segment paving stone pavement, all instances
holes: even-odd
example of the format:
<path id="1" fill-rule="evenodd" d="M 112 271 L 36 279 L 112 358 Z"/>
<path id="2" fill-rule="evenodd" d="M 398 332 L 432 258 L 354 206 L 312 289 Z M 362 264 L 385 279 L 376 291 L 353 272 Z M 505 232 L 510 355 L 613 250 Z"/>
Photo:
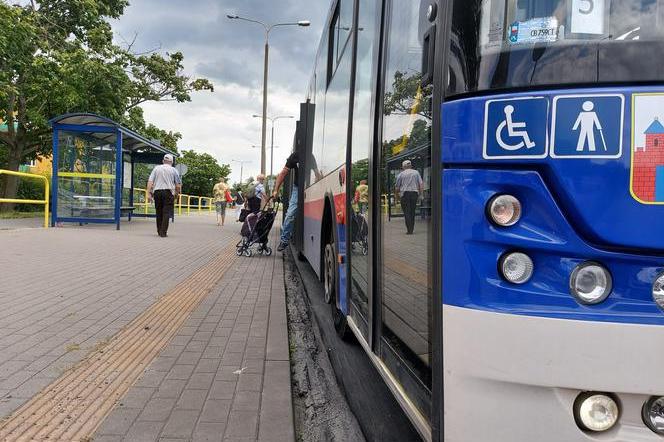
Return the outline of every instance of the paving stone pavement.
<path id="1" fill-rule="evenodd" d="M 104 343 L 157 299 L 211 259 L 239 235 L 239 223 L 230 223 L 219 229 L 208 214 L 178 218 L 166 239 L 157 238 L 153 221 L 139 219 L 123 225 L 120 233 L 107 226 L 93 226 L 5 231 L 0 232 L 0 265 L 3 270 L 0 288 L 0 355 L 0 418 L 8 415 L 95 348 Z M 187 440 L 293 440 L 289 361 L 282 259 L 276 253 L 271 257 L 238 257 L 219 284 L 201 303 L 170 343 L 154 361 L 100 427 L 94 437 L 96 441 Z M 276 242 L 276 226 L 271 241 Z"/>
<path id="2" fill-rule="evenodd" d="M 290 385 L 290 370 L 282 257 L 276 253 L 272 256 L 239 257 L 216 288 L 199 306 L 171 342 L 147 369 L 142 377 L 119 403 L 94 436 L 95 441 L 290 441 L 294 440 Z M 272 236 L 272 244 L 276 242 L 275 227 Z"/>

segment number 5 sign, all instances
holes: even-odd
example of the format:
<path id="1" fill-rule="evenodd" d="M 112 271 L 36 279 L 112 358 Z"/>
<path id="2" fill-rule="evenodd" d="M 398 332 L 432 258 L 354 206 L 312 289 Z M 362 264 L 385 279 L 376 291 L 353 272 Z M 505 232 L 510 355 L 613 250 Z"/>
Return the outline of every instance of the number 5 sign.
<path id="1" fill-rule="evenodd" d="M 605 21 L 604 17 L 605 13 L 605 0 L 572 0 L 571 25 L 571 32 L 574 34 L 594 34 L 603 35 Z"/>

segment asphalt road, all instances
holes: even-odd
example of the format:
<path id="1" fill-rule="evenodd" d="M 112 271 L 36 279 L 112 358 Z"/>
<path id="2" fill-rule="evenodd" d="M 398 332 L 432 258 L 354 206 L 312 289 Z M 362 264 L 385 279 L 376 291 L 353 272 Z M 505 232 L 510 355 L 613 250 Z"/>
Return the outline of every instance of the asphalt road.
<path id="1" fill-rule="evenodd" d="M 323 288 L 316 275 L 307 262 L 293 259 L 298 271 L 301 284 L 305 291 L 303 295 L 308 296 L 311 314 L 316 318 L 313 323 L 318 325 L 322 343 L 326 349 L 338 384 L 367 441 L 397 442 L 421 441 L 419 435 L 396 401 L 359 343 L 342 341 L 336 334 L 330 312 L 330 306 L 323 301 Z M 285 266 L 287 273 L 289 266 Z"/>

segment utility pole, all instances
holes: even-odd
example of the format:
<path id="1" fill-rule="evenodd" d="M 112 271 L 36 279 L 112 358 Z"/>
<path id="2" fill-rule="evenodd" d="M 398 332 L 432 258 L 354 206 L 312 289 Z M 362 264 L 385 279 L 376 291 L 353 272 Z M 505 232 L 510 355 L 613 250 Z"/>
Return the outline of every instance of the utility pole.
<path id="1" fill-rule="evenodd" d="M 295 117 L 291 115 L 280 115 L 282 116 L 269 117 L 263 118 L 263 122 L 265 127 L 265 121 L 270 119 L 271 123 L 271 141 L 270 164 L 270 176 L 273 176 L 273 154 L 275 146 L 274 145 L 274 130 L 275 122 L 280 119 L 291 119 Z M 260 115 L 253 114 L 253 118 L 262 118 Z"/>
<path id="2" fill-rule="evenodd" d="M 306 20 L 302 20 L 297 22 L 269 24 L 257 20 L 246 18 L 236 15 L 227 14 L 227 18 L 233 20 L 241 20 L 262 25 L 265 31 L 264 62 L 263 89 L 262 121 L 261 140 L 261 164 L 260 168 L 261 174 L 265 174 L 266 166 L 266 125 L 267 103 L 268 75 L 269 45 L 269 34 L 275 27 L 288 26 L 295 26 L 306 27 L 310 26 L 310 21 Z"/>
<path id="3" fill-rule="evenodd" d="M 240 177 L 240 184 L 244 183 L 243 182 L 243 165 L 246 163 L 251 163 L 251 161 L 247 160 L 232 160 L 230 161 L 240 163 L 241 168 Z"/>

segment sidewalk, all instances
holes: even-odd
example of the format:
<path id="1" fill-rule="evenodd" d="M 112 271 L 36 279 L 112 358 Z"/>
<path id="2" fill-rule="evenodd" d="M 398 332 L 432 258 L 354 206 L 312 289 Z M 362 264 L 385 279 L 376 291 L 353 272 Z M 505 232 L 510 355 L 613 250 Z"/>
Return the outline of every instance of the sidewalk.
<path id="1" fill-rule="evenodd" d="M 214 218 L 205 215 L 178 218 L 167 239 L 157 238 L 152 221 L 135 220 L 118 232 L 98 226 L 92 227 L 0 232 L 0 264 L 8 276 L 0 288 L 0 333 L 0 352 L 9 356 L 0 366 L 0 436 L 1 440 L 21 440 L 29 435 L 49 436 L 49 440 L 135 441 L 178 440 L 243 440 L 278 441 L 294 439 L 290 390 L 290 376 L 282 256 L 235 257 L 233 245 L 238 239 L 239 223 L 230 223 L 221 230 L 214 225 Z M 270 241 L 276 243 L 276 225 Z M 169 266 L 161 264 L 166 255 Z"/>

